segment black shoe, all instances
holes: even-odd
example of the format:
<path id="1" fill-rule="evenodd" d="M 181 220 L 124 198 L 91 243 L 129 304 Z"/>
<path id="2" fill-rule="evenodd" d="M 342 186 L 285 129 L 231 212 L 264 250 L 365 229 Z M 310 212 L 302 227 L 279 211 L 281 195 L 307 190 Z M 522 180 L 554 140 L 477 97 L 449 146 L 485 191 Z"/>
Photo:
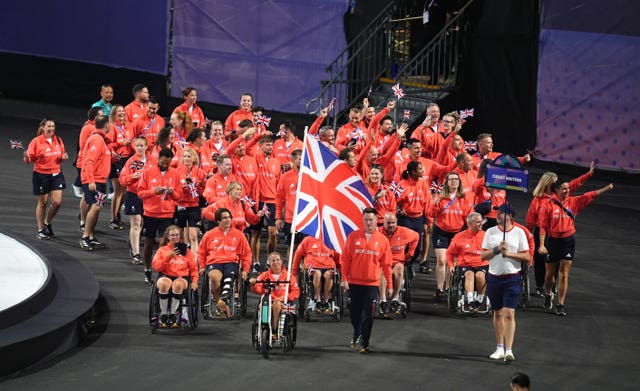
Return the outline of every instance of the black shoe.
<path id="1" fill-rule="evenodd" d="M 548 294 L 545 294 L 545 296 L 544 309 L 549 310 L 551 310 L 553 307 L 553 302 L 554 294 L 552 293 Z"/>
<path id="2" fill-rule="evenodd" d="M 90 238 L 89 241 L 94 249 L 98 249 L 105 248 L 106 246 L 106 245 L 100 242 L 94 237 L 92 238 Z"/>
<path id="3" fill-rule="evenodd" d="M 393 299 L 390 306 L 390 310 L 391 312 L 396 314 L 400 314 L 400 306 L 399 301 L 394 299 L 394 301 Z"/>
<path id="4" fill-rule="evenodd" d="M 41 229 L 43 230 L 39 230 L 36 236 L 37 239 L 44 240 L 49 240 L 50 238 L 46 229 Z"/>
<path id="5" fill-rule="evenodd" d="M 160 323 L 159 328 L 168 328 L 169 326 L 168 315 L 166 314 L 162 314 L 160 318 Z"/>
<path id="6" fill-rule="evenodd" d="M 473 312 L 473 309 L 471 303 L 468 302 L 466 298 L 463 301 L 462 311 L 466 313 Z"/>
<path id="7" fill-rule="evenodd" d="M 180 326 L 178 322 L 177 323 L 177 318 L 176 314 L 170 314 L 168 317 L 169 327 L 172 328 L 179 328 Z"/>
<path id="8" fill-rule="evenodd" d="M 113 230 L 121 230 L 122 228 L 118 221 L 114 220 L 113 220 L 109 223 L 108 227 Z"/>
<path id="9" fill-rule="evenodd" d="M 88 237 L 82 237 L 80 240 L 80 248 L 86 251 L 92 251 L 93 249 L 93 247 Z"/>
<path id="10" fill-rule="evenodd" d="M 361 337 L 357 335 L 354 335 L 350 343 L 350 347 L 354 349 L 358 348 L 358 347 L 360 344 Z"/>
<path id="11" fill-rule="evenodd" d="M 140 265 L 144 264 L 144 263 L 143 259 L 142 261 L 139 254 L 135 254 L 132 256 L 132 260 L 131 263 L 135 265 Z"/>
<path id="12" fill-rule="evenodd" d="M 150 285 L 153 283 L 152 275 L 151 270 L 145 270 L 145 284 Z"/>
<path id="13" fill-rule="evenodd" d="M 359 353 L 362 354 L 369 354 L 370 352 L 368 345 L 365 345 L 364 343 L 360 345 L 359 349 Z"/>
<path id="14" fill-rule="evenodd" d="M 424 274 L 430 274 L 432 273 L 432 269 L 428 266 L 427 262 L 421 262 L 419 268 L 420 268 L 420 272 Z"/>
<path id="15" fill-rule="evenodd" d="M 562 304 L 557 304 L 556 309 L 556 314 L 560 316 L 566 316 L 567 314 L 565 308 L 566 307 Z"/>
<path id="16" fill-rule="evenodd" d="M 442 301 L 446 299 L 446 295 L 444 291 L 440 289 L 437 289 L 433 296 L 434 300 L 438 301 Z"/>
<path id="17" fill-rule="evenodd" d="M 44 229 L 46 232 L 49 237 L 55 236 L 53 230 L 52 231 L 52 226 L 49 222 L 49 224 L 44 224 Z"/>
<path id="18" fill-rule="evenodd" d="M 389 317 L 388 311 L 389 311 L 388 305 L 386 301 L 381 301 L 380 304 L 379 309 L 380 317 L 385 319 Z"/>

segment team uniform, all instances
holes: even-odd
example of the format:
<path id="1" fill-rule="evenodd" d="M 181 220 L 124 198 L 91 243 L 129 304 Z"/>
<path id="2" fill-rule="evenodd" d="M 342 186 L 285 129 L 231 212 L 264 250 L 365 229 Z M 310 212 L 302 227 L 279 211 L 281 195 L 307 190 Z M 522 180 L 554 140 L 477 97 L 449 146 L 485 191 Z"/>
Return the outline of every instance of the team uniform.
<path id="1" fill-rule="evenodd" d="M 170 167 L 163 174 L 157 166 L 150 166 L 143 171 L 138 186 L 138 195 L 143 202 L 144 213 L 143 216 L 143 226 L 142 235 L 146 238 L 154 239 L 157 233 L 162 234 L 173 221 L 176 202 L 182 198 L 182 189 L 180 173 L 177 170 Z M 165 187 L 174 189 L 172 194 L 165 193 L 155 194 L 155 187 Z"/>
<path id="2" fill-rule="evenodd" d="M 64 176 L 61 170 L 61 165 L 62 157 L 65 153 L 65 148 L 61 139 L 54 134 L 52 138 L 48 139 L 43 134 L 36 137 L 30 142 L 26 152 L 30 160 L 34 165 L 32 177 L 32 187 L 33 195 L 43 195 L 55 190 L 62 190 L 66 188 L 66 184 Z"/>

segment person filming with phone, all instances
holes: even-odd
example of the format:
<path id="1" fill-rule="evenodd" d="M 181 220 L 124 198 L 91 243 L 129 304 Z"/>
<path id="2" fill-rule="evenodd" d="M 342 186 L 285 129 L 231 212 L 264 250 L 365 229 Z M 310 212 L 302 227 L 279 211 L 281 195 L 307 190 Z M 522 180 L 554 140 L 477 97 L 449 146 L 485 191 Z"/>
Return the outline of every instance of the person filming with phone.
<path id="1" fill-rule="evenodd" d="M 166 230 L 161 239 L 160 245 L 153 259 L 152 263 L 153 269 L 159 273 L 156 285 L 159 293 L 160 319 L 160 328 L 178 328 L 177 316 L 177 312 L 181 299 L 183 293 L 189 284 L 192 290 L 197 291 L 198 287 L 198 267 L 193 253 L 183 241 L 182 234 L 182 229 L 175 225 L 171 225 Z M 169 296 L 172 295 L 171 308 L 168 308 Z"/>

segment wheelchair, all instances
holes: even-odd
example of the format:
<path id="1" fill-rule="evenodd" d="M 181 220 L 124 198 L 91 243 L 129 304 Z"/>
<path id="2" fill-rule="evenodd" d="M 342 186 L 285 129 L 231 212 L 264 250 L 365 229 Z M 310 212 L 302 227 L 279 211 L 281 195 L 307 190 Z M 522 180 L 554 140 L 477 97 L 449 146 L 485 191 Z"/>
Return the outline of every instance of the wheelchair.
<path id="1" fill-rule="evenodd" d="M 465 278 L 461 267 L 456 265 L 452 274 L 449 280 L 449 287 L 447 297 L 447 301 L 448 307 L 451 313 L 463 312 L 463 306 L 465 294 L 464 284 Z M 473 313 L 482 314 L 491 313 L 490 303 L 486 294 L 483 300 L 486 301 L 487 307 L 487 311 L 482 311 L 474 310 Z"/>
<path id="2" fill-rule="evenodd" d="M 326 315 L 333 317 L 336 321 L 340 321 L 343 315 L 344 303 L 344 295 L 340 285 L 341 283 L 340 272 L 336 270 L 333 277 L 333 285 L 330 293 L 331 297 L 327 301 L 329 305 L 329 314 L 323 313 Z M 307 322 L 311 320 L 312 311 L 307 310 L 309 303 L 315 296 L 312 277 L 306 271 L 302 271 L 299 275 L 300 282 L 299 283 L 300 288 L 299 307 L 304 310 L 303 316 L 303 320 Z M 321 279 L 321 287 L 324 287 L 324 275 Z M 316 314 L 323 314 L 319 310 L 316 306 Z M 321 292 L 321 298 L 323 298 Z"/>
<path id="3" fill-rule="evenodd" d="M 234 274 L 232 278 L 232 291 L 230 296 L 225 301 L 230 311 L 230 319 L 238 320 L 241 315 L 245 315 L 247 310 L 247 297 L 248 281 L 242 280 L 241 276 Z M 218 310 L 217 303 L 213 301 L 209 279 L 207 273 L 203 273 L 200 280 L 200 284 L 201 290 L 200 295 L 202 298 L 200 305 L 200 309 L 205 320 L 210 320 L 225 317 Z"/>
<path id="4" fill-rule="evenodd" d="M 297 313 L 295 303 L 291 302 L 284 304 L 280 314 L 277 333 L 278 338 L 274 340 L 272 337 L 273 333 L 271 322 L 272 314 L 272 304 L 271 291 L 277 284 L 286 283 L 290 281 L 278 281 L 274 282 L 267 280 L 265 281 L 258 281 L 255 283 L 265 284 L 265 292 L 258 301 L 254 319 L 251 329 L 252 344 L 256 351 L 262 354 L 263 358 L 268 359 L 271 350 L 272 350 L 278 343 L 284 352 L 290 351 L 295 347 L 297 338 Z"/>
<path id="5" fill-rule="evenodd" d="M 527 309 L 530 305 L 530 290 L 529 275 L 529 271 L 528 262 L 522 262 L 521 267 L 521 274 L 520 272 L 521 280 L 521 290 L 519 299 L 518 308 Z"/>
<path id="6" fill-rule="evenodd" d="M 189 286 L 182 294 L 177 312 L 177 321 L 178 329 L 182 329 L 186 335 L 192 330 L 197 328 L 198 324 L 198 304 L 199 300 L 197 291 L 193 291 Z M 149 322 L 151 333 L 155 334 L 160 327 L 160 302 L 159 293 L 155 281 L 151 288 L 151 294 L 149 306 Z M 168 301 L 168 308 L 171 308 L 171 301 L 176 299 L 170 294 Z"/>

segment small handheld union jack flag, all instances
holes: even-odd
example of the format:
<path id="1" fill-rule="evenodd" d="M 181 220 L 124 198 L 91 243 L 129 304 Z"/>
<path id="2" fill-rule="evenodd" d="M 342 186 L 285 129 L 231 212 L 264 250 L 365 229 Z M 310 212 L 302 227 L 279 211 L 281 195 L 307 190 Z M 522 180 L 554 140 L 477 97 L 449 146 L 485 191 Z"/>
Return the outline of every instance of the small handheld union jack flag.
<path id="1" fill-rule="evenodd" d="M 468 109 L 460 110 L 459 113 L 461 119 L 465 119 L 469 117 L 473 117 L 474 115 L 474 108 L 472 108 Z"/>
<path id="2" fill-rule="evenodd" d="M 477 151 L 477 141 L 465 141 L 464 144 L 464 149 L 467 151 Z"/>
<path id="3" fill-rule="evenodd" d="M 327 107 L 327 111 L 329 112 L 333 110 L 335 104 L 336 98 L 334 98 L 336 97 L 332 98 Z"/>
<path id="4" fill-rule="evenodd" d="M 192 198 L 192 199 L 196 199 L 199 197 L 199 193 L 197 189 L 196 183 L 192 182 L 188 182 L 186 187 L 189 191 Z"/>
<path id="5" fill-rule="evenodd" d="M 24 149 L 23 142 L 19 140 L 15 140 L 9 139 L 10 143 L 11 149 Z"/>
<path id="6" fill-rule="evenodd" d="M 410 118 L 410 111 L 409 109 L 405 109 L 403 113 L 403 119 L 409 120 Z"/>
<path id="7" fill-rule="evenodd" d="M 432 181 L 430 188 L 430 189 L 433 194 L 437 194 L 441 193 L 444 189 L 444 185 L 439 183 L 436 181 Z"/>
<path id="8" fill-rule="evenodd" d="M 392 87 L 392 90 L 394 94 L 398 100 L 402 98 L 405 95 L 399 83 L 398 83 Z"/>
<path id="9" fill-rule="evenodd" d="M 396 198 L 399 198 L 405 191 L 405 189 L 395 181 L 392 181 L 388 189 L 393 193 Z"/>
<path id="10" fill-rule="evenodd" d="M 252 198 L 247 195 L 243 196 L 240 200 L 245 202 L 251 207 L 252 207 L 256 205 L 256 201 L 252 199 Z"/>
<path id="11" fill-rule="evenodd" d="M 101 207 L 102 207 L 104 203 L 107 198 L 107 194 L 98 191 L 96 195 L 95 194 L 96 206 Z"/>
<path id="12" fill-rule="evenodd" d="M 257 118 L 256 122 L 259 124 L 263 124 L 265 128 L 268 128 L 270 124 L 271 120 L 271 118 L 266 116 L 267 115 L 260 114 Z"/>
<path id="13" fill-rule="evenodd" d="M 267 218 L 270 216 L 270 212 L 268 207 L 266 203 L 265 203 L 262 209 L 262 210 L 264 214 Z"/>

